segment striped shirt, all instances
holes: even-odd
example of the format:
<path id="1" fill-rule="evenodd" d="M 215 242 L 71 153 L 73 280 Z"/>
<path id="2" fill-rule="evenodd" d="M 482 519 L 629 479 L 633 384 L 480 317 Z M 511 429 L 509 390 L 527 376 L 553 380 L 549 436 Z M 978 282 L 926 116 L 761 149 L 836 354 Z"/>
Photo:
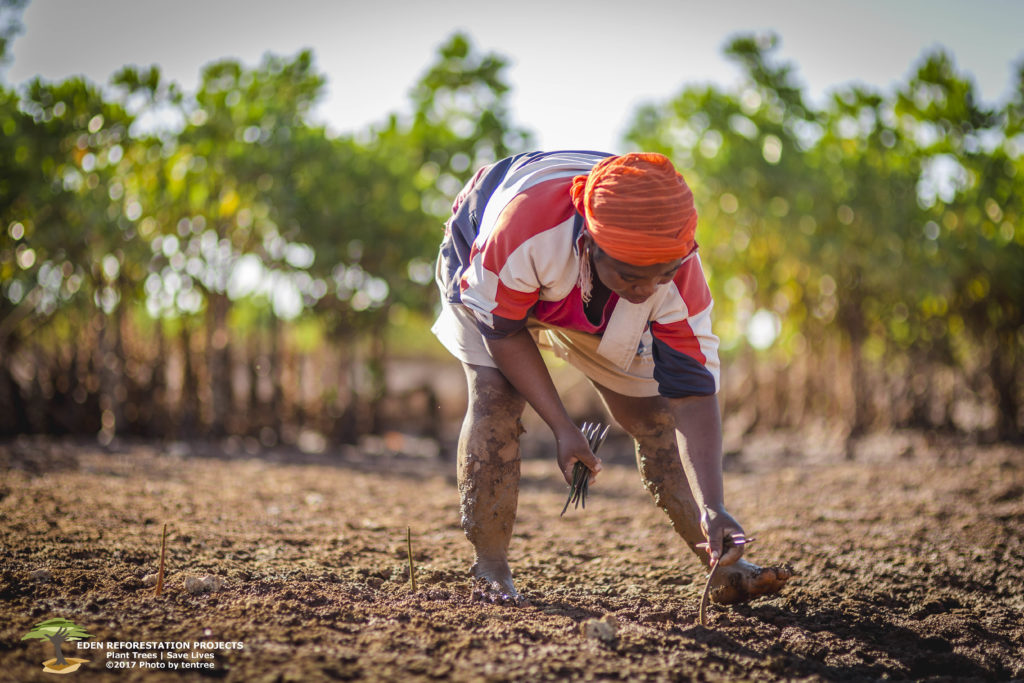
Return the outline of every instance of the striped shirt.
<path id="1" fill-rule="evenodd" d="M 524 328 L 530 316 L 547 324 L 597 335 L 604 333 L 618 297 L 613 291 L 597 324 L 587 319 L 578 283 L 584 221 L 572 204 L 569 191 L 573 176 L 585 174 L 607 154 L 585 151 L 523 153 L 480 169 L 456 197 L 440 254 L 440 283 L 449 302 L 463 304 L 475 313 L 481 333 L 488 338 L 501 338 Z M 719 384 L 718 338 L 711 331 L 712 298 L 695 249 L 685 260 L 671 282 L 660 286 L 672 288 L 651 313 L 648 328 L 659 394 L 669 397 L 715 394 Z"/>

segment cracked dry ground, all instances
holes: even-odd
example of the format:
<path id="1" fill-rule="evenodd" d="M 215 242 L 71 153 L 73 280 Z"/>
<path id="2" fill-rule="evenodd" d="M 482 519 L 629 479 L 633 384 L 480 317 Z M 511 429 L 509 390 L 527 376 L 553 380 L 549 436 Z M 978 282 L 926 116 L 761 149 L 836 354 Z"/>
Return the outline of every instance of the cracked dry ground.
<path id="1" fill-rule="evenodd" d="M 282 452 L 242 455 L 209 445 L 124 444 L 115 452 L 62 441 L 22 441 L 0 445 L 0 680 L 53 680 L 39 665 L 53 654 L 49 643 L 19 640 L 34 624 L 59 615 L 85 627 L 96 641 L 242 641 L 245 649 L 216 651 L 213 671 L 104 670 L 105 651 L 88 650 L 76 680 L 121 681 L 197 680 L 212 677 L 233 681 L 401 680 L 769 680 L 953 679 L 1002 680 L 1024 677 L 1024 448 L 1007 446 L 931 445 L 920 435 L 896 444 L 896 434 L 845 459 L 813 457 L 795 446 L 774 457 L 751 447 L 729 459 L 726 483 L 731 509 L 759 541 L 747 554 L 755 561 L 788 561 L 800 572 L 780 596 L 733 608 L 711 607 L 708 629 L 695 624 L 704 575 L 695 559 L 684 555 L 668 524 L 642 489 L 625 441 L 605 445 L 607 468 L 591 491 L 588 507 L 558 516 L 567 492 L 550 460 L 525 460 L 512 564 L 531 606 L 519 609 L 472 602 L 466 573 L 471 551 L 459 528 L 454 463 L 399 456 L 370 456 L 354 451 L 309 455 Z M 156 571 L 162 523 L 169 523 L 166 588 L 157 598 L 142 578 Z M 183 588 L 187 577 L 222 578 L 219 591 L 194 593 Z M 411 528 L 418 590 L 408 586 L 406 529 Z M 612 614 L 615 635 L 585 625 Z M 84 656 L 66 643 L 66 655 Z"/>

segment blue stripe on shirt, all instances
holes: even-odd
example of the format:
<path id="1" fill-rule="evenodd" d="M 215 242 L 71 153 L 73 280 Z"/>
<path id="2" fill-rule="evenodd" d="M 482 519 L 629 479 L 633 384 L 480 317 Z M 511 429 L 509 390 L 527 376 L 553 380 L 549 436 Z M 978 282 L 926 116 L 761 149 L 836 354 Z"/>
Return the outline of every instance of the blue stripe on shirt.
<path id="1" fill-rule="evenodd" d="M 704 396 L 716 394 L 715 378 L 702 364 L 693 358 L 671 347 L 655 336 L 652 350 L 655 363 L 654 378 L 658 383 L 660 395 L 670 398 L 681 398 L 691 396 Z"/>

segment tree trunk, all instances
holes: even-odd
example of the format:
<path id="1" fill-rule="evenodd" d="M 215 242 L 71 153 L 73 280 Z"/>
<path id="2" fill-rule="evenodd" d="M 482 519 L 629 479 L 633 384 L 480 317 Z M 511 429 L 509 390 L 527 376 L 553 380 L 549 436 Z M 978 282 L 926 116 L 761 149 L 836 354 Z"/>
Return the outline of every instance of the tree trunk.
<path id="1" fill-rule="evenodd" d="M 163 319 L 157 318 L 155 331 L 157 344 L 156 355 L 154 359 L 149 389 L 151 398 L 148 419 L 148 433 L 158 435 L 166 435 L 169 431 L 169 419 L 170 409 L 168 405 L 167 368 L 167 343 Z"/>
<path id="2" fill-rule="evenodd" d="M 4 340 L 0 340 L 0 345 L 5 346 L 0 353 L 0 435 L 5 436 L 26 433 L 29 429 L 29 420 L 27 408 L 20 386 L 15 380 L 9 368 L 9 364 L 14 352 L 13 344 L 4 344 Z"/>
<path id="3" fill-rule="evenodd" d="M 330 431 L 331 439 L 337 443 L 353 444 L 357 443 L 356 434 L 356 417 L 355 410 L 358 400 L 356 387 L 354 348 L 348 335 L 348 328 L 338 324 L 333 335 L 339 358 L 337 366 L 336 384 L 337 388 L 331 413 L 333 421 Z"/>
<path id="4" fill-rule="evenodd" d="M 109 445 L 124 426 L 123 407 L 126 389 L 124 385 L 124 367 L 125 363 L 122 330 L 124 301 L 121 300 L 110 315 L 99 313 L 101 317 L 101 327 L 98 364 L 100 375 L 100 401 L 101 419 L 100 440 L 105 445 Z"/>
<path id="5" fill-rule="evenodd" d="M 1016 329 L 1003 329 L 995 331 L 994 356 L 990 365 L 990 376 L 997 395 L 996 438 L 1003 440 L 1022 440 L 1022 434 L 1017 422 L 1020 410 L 1020 348 Z"/>
<path id="6" fill-rule="evenodd" d="M 259 421 L 261 416 L 265 413 L 260 398 L 260 389 L 261 377 L 265 368 L 265 362 L 263 358 L 261 344 L 262 333 L 259 328 L 246 341 L 246 353 L 247 393 L 244 402 L 247 407 L 246 412 L 247 418 L 246 431 L 251 432 L 253 428 L 253 420 Z"/>
<path id="7" fill-rule="evenodd" d="M 867 338 L 867 328 L 860 309 L 859 300 L 841 303 L 837 318 L 848 342 L 851 399 L 848 438 L 854 438 L 866 432 L 870 422 L 871 403 L 869 380 L 863 356 L 863 345 Z"/>
<path id="8" fill-rule="evenodd" d="M 285 407 L 284 377 L 286 372 L 284 353 L 282 347 L 283 326 L 279 317 L 271 310 L 270 340 L 268 376 L 271 382 L 270 403 L 270 411 L 271 417 L 269 425 L 273 430 L 279 440 L 285 423 L 284 411 Z"/>
<path id="9" fill-rule="evenodd" d="M 209 423 L 207 427 L 208 435 L 221 437 L 224 433 L 231 402 L 229 367 L 230 363 L 229 337 L 226 324 L 229 302 L 225 294 L 207 291 L 206 343 L 205 345 L 209 404 Z"/>
<path id="10" fill-rule="evenodd" d="M 367 362 L 370 384 L 369 417 L 369 433 L 376 434 L 382 432 L 383 422 L 383 416 L 381 410 L 388 393 L 387 378 L 388 349 L 386 341 L 386 321 L 388 317 L 387 308 L 383 308 L 377 317 L 373 329 L 370 342 L 370 354 Z"/>
<path id="11" fill-rule="evenodd" d="M 182 317 L 180 335 L 180 343 L 182 354 L 182 371 L 181 394 L 179 404 L 178 438 L 194 435 L 197 424 L 196 400 L 198 393 L 198 384 L 193 365 L 191 347 L 191 336 L 187 321 Z"/>
<path id="12" fill-rule="evenodd" d="M 65 640 L 62 636 L 48 636 L 48 640 L 53 644 L 56 654 L 56 665 L 61 666 L 65 666 L 68 664 L 62 652 L 61 645 Z"/>
<path id="13" fill-rule="evenodd" d="M 811 360 L 807 353 L 797 353 L 791 358 L 787 369 L 788 391 L 785 399 L 787 407 L 786 412 L 788 426 L 795 428 L 803 426 L 806 420 L 806 409 L 808 402 L 808 380 L 809 370 L 808 366 Z"/>

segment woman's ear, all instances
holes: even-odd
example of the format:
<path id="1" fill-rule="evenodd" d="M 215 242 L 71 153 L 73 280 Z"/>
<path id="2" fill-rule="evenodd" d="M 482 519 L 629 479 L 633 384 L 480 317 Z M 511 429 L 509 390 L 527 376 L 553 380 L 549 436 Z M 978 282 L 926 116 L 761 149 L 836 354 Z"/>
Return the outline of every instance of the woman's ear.
<path id="1" fill-rule="evenodd" d="M 582 233 L 583 237 L 583 247 L 592 255 L 596 255 L 600 250 L 590 233 L 584 228 Z"/>

